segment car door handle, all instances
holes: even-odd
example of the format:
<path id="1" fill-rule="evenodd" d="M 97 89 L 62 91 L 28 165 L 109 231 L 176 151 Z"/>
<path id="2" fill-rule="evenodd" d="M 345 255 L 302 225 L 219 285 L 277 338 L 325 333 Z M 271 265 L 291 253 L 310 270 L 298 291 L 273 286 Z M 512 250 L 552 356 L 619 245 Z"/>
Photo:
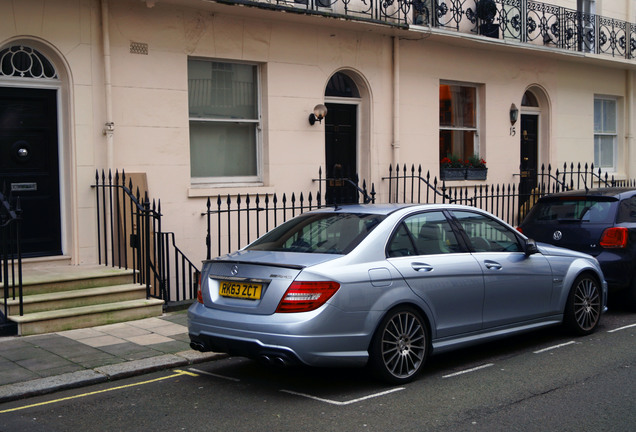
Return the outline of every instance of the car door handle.
<path id="1" fill-rule="evenodd" d="M 488 270 L 500 270 L 502 269 L 502 265 L 496 262 L 492 261 L 485 261 L 484 264 Z"/>
<path id="2" fill-rule="evenodd" d="M 411 263 L 411 266 L 414 270 L 419 272 L 420 271 L 428 272 L 433 270 L 433 267 L 424 263 L 415 262 Z"/>

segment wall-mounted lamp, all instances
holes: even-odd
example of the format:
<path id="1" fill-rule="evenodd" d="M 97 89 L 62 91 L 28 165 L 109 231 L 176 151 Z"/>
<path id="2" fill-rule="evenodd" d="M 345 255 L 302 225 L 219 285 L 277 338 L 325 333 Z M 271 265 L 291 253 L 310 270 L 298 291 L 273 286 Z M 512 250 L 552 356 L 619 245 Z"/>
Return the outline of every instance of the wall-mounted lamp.
<path id="1" fill-rule="evenodd" d="M 517 133 L 516 132 L 515 125 L 518 119 L 519 111 L 515 104 L 513 103 L 510 108 L 509 115 L 511 126 L 510 131 L 510 135 L 513 136 Z"/>
<path id="2" fill-rule="evenodd" d="M 518 109 L 514 103 L 512 103 L 510 109 L 510 121 L 512 126 L 514 126 L 518 119 L 519 110 Z"/>
<path id="3" fill-rule="evenodd" d="M 310 125 L 314 125 L 316 121 L 321 122 L 326 116 L 328 111 L 325 105 L 323 104 L 319 104 L 314 107 L 313 111 L 314 112 L 309 115 L 309 121 Z"/>

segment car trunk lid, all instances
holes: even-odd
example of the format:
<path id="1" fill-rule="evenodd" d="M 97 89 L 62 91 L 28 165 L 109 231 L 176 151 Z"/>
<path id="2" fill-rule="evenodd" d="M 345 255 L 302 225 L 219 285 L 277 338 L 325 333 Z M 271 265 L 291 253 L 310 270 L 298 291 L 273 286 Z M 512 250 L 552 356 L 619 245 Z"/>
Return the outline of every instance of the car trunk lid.
<path id="1" fill-rule="evenodd" d="M 304 268 L 341 257 L 341 255 L 261 251 L 240 251 L 223 257 L 204 262 L 201 278 L 201 287 L 203 302 L 206 307 L 216 309 L 262 315 L 273 314 L 288 288 Z"/>

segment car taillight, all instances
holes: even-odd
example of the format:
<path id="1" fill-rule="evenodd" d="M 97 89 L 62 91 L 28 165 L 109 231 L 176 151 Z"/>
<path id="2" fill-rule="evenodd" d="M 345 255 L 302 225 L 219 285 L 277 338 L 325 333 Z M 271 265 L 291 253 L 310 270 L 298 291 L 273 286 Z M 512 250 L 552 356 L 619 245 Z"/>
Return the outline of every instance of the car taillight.
<path id="1" fill-rule="evenodd" d="M 198 280 L 197 297 L 197 301 L 202 304 L 204 303 L 202 295 L 201 286 L 201 276 L 200 274 Z"/>
<path id="2" fill-rule="evenodd" d="M 337 282 L 330 281 L 308 282 L 294 281 L 287 290 L 277 308 L 276 312 L 280 313 L 303 312 L 311 311 L 317 309 L 333 296 L 340 286 Z"/>
<path id="3" fill-rule="evenodd" d="M 627 246 L 628 236 L 628 229 L 625 227 L 614 227 L 612 228 L 608 228 L 604 231 L 599 243 L 602 247 L 607 248 L 624 248 Z"/>

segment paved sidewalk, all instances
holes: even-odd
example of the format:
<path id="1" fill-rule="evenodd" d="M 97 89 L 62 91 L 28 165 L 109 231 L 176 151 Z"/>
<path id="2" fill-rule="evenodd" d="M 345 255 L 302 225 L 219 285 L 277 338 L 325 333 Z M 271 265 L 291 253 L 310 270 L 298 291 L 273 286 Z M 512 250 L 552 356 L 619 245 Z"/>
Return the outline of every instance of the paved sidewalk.
<path id="1" fill-rule="evenodd" d="M 189 348 L 186 311 L 166 313 L 159 317 L 76 330 L 22 337 L 0 337 L 0 403 L 41 394 L 108 381 L 168 368 L 178 367 L 224 357 L 222 353 L 200 353 Z"/>

